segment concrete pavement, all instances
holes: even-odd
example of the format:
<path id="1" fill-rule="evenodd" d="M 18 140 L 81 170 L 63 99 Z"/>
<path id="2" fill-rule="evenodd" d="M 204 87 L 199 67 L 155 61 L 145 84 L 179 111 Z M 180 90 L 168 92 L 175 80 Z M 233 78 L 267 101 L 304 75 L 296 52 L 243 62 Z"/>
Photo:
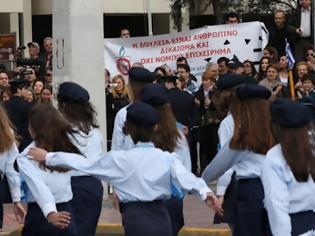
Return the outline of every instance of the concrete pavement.
<path id="1" fill-rule="evenodd" d="M 214 225 L 212 224 L 213 216 L 213 211 L 202 201 L 191 195 L 188 195 L 185 199 L 184 204 L 185 230 L 180 234 L 183 235 L 230 235 L 227 230 L 228 228 L 226 224 Z M 100 227 L 99 228 L 100 235 L 119 235 L 121 222 L 120 213 L 113 208 L 112 202 L 112 198 L 110 195 L 108 199 L 103 201 L 103 207 L 100 219 L 99 220 Z M 4 219 L 4 226 L 2 235 L 7 235 L 7 233 L 12 231 L 20 227 L 14 220 L 14 216 L 12 210 L 12 205 L 6 203 L 5 208 Z M 107 230 L 112 232 L 116 232 L 119 234 L 115 234 L 107 233 L 103 234 L 104 230 Z"/>

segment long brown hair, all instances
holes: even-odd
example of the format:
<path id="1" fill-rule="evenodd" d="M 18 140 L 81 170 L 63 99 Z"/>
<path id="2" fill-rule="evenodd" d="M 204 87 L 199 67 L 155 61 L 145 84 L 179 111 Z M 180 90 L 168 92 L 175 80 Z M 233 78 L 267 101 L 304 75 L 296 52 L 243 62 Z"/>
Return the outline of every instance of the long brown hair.
<path id="1" fill-rule="evenodd" d="M 315 128 L 310 124 L 302 127 L 294 128 L 286 128 L 273 124 L 272 128 L 275 138 L 280 144 L 282 149 L 283 155 L 287 163 L 292 171 L 295 178 L 298 182 L 307 182 L 310 174 L 315 182 L 315 156 L 312 151 L 313 147 L 310 141 L 315 139 L 309 135 L 309 131 Z"/>
<path id="2" fill-rule="evenodd" d="M 36 105 L 31 108 L 29 116 L 29 127 L 31 135 L 34 140 L 37 147 L 42 148 L 49 152 L 59 152 L 57 151 L 66 152 L 77 153 L 82 155 L 79 150 L 71 141 L 69 135 L 74 139 L 75 139 L 74 135 L 77 133 L 72 127 L 68 121 L 60 115 L 58 111 L 51 105 L 47 103 L 42 103 Z M 43 165 L 46 169 L 61 171 L 66 171 L 62 168 L 54 168 Z"/>
<path id="3" fill-rule="evenodd" d="M 219 90 L 215 90 L 214 94 L 212 98 L 212 101 L 215 107 L 219 113 L 221 117 L 222 118 L 223 118 L 227 115 L 230 110 L 230 107 L 235 98 L 235 93 L 233 89 L 229 89 L 227 90 L 222 90 L 224 91 Z"/>
<path id="4" fill-rule="evenodd" d="M 0 130 L 1 128 L 0 137 L 0 153 L 2 153 L 9 150 L 12 145 L 14 144 L 15 140 L 15 136 L 13 131 L 13 127 L 6 113 L 6 112 L 2 106 L 1 104 L 0 107 Z"/>
<path id="5" fill-rule="evenodd" d="M 234 102 L 231 107 L 231 111 L 234 121 L 235 125 L 234 129 L 234 133 L 230 143 L 230 147 L 234 149 L 243 150 L 250 150 L 256 153 L 265 155 L 268 150 L 273 146 L 274 142 L 270 126 L 271 119 L 269 109 L 270 102 L 266 100 L 262 99 L 258 99 L 240 100 L 236 98 Z"/>
<path id="6" fill-rule="evenodd" d="M 177 140 L 181 137 L 176 125 L 176 120 L 170 105 L 171 104 L 167 103 L 155 108 L 159 113 L 161 119 L 158 125 L 158 127 L 155 135 L 153 139 L 153 143 L 156 144 L 154 145 L 164 151 L 174 152 L 177 142 Z"/>
<path id="7" fill-rule="evenodd" d="M 98 128 L 99 126 L 97 122 L 96 117 L 97 114 L 92 104 L 88 101 L 89 102 L 79 103 L 68 103 L 58 99 L 58 108 L 60 112 L 64 115 L 67 120 L 81 131 L 85 133 L 86 134 L 88 134 L 93 127 Z"/>
<path id="8" fill-rule="evenodd" d="M 150 127 L 146 127 L 139 125 L 137 125 L 127 120 L 126 120 L 123 127 L 123 131 L 125 135 L 130 135 L 134 143 L 135 144 L 139 142 L 152 142 L 154 137 L 156 133 L 154 129 L 154 126 Z"/>
<path id="9" fill-rule="evenodd" d="M 132 102 L 133 101 L 137 101 L 141 100 L 141 98 L 140 93 L 143 88 L 147 83 L 135 81 L 135 80 L 130 79 L 129 82 L 128 87 L 129 85 L 129 90 Z"/>

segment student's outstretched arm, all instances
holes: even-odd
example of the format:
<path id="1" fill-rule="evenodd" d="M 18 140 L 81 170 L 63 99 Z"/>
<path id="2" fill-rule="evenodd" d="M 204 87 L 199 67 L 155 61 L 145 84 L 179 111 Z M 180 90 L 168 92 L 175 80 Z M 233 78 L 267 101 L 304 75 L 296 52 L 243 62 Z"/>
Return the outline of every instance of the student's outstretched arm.
<path id="1" fill-rule="evenodd" d="M 102 154 L 102 158 L 97 158 L 97 161 L 91 162 L 88 159 L 81 155 L 73 153 L 59 152 L 55 152 L 47 153 L 44 149 L 36 148 L 30 148 L 28 155 L 32 157 L 35 161 L 41 161 L 45 162 L 47 166 L 57 166 L 70 169 L 77 170 L 105 181 L 108 182 L 112 182 L 119 179 L 125 178 L 126 173 L 125 170 L 128 169 L 127 162 L 123 160 L 120 155 L 116 153 L 115 157 L 111 157 L 110 153 Z"/>
<path id="2" fill-rule="evenodd" d="M 46 218 L 53 224 L 57 227 L 62 228 L 66 228 L 70 223 L 70 214 L 67 212 L 58 212 L 56 206 L 55 199 L 50 189 L 41 178 L 40 172 L 28 158 L 20 154 L 17 159 L 19 170 L 21 174 L 25 180 L 27 185 Z"/>
<path id="3" fill-rule="evenodd" d="M 17 146 L 14 143 L 10 149 L 9 149 L 5 159 L 5 163 L 3 172 L 6 176 L 8 181 L 9 186 L 12 199 L 13 202 L 20 202 L 21 198 L 21 192 L 20 188 L 21 184 L 20 177 L 19 173 L 14 169 L 14 163 L 16 159 L 19 154 Z"/>
<path id="4" fill-rule="evenodd" d="M 203 179 L 197 177 L 191 172 L 187 170 L 179 160 L 174 157 L 173 159 L 172 157 L 172 167 L 171 171 L 172 177 L 172 181 L 174 182 L 184 189 L 190 191 L 192 191 L 199 196 L 202 200 L 206 200 L 207 193 L 212 193 L 212 191 L 207 185 Z"/>
<path id="5" fill-rule="evenodd" d="M 227 142 L 219 151 L 216 155 L 215 157 L 202 173 L 202 178 L 206 181 L 208 182 L 216 180 L 221 176 L 229 169 L 240 160 L 241 156 L 241 151 L 229 149 L 229 142 Z"/>
<path id="6" fill-rule="evenodd" d="M 16 221 L 20 223 L 23 223 L 26 212 L 23 206 L 20 201 L 21 201 L 21 185 L 20 174 L 16 171 L 14 167 L 14 163 L 16 159 L 19 154 L 18 149 L 15 143 L 14 143 L 8 151 L 7 154 L 3 160 L 1 160 L 5 162 L 4 166 L 4 170 L 1 171 L 6 175 L 8 182 L 12 199 L 13 203 L 14 203 L 13 208 Z"/>
<path id="7" fill-rule="evenodd" d="M 279 165 L 271 160 L 270 156 L 265 162 L 262 173 L 262 181 L 264 189 L 265 195 L 264 203 L 268 214 L 269 221 L 273 235 L 278 236 L 287 236 L 291 235 L 291 222 L 289 214 L 289 208 L 290 196 L 285 178 L 283 174 L 285 172 L 284 168 Z"/>
<path id="8" fill-rule="evenodd" d="M 207 185 L 203 179 L 201 178 L 196 177 L 192 172 L 188 171 L 185 167 L 179 160 L 175 157 L 171 159 L 172 163 L 171 173 L 172 177 L 172 182 L 179 185 L 180 186 L 184 189 L 190 191 L 192 191 L 201 198 L 201 199 L 206 201 L 206 203 L 216 211 L 220 209 L 218 209 L 218 204 L 217 199 L 213 192 L 212 191 Z"/>

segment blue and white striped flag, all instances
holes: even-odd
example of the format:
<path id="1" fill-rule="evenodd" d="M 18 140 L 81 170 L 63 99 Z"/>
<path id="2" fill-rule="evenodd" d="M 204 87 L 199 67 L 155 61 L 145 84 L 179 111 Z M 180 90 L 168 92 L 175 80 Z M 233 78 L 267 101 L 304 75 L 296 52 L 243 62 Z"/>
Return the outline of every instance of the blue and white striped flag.
<path id="1" fill-rule="evenodd" d="M 286 55 L 288 62 L 288 67 L 291 71 L 292 69 L 293 68 L 295 63 L 295 59 L 293 55 L 292 50 L 289 43 L 288 42 L 286 38 L 285 41 L 286 39 L 286 44 L 285 49 Z"/>

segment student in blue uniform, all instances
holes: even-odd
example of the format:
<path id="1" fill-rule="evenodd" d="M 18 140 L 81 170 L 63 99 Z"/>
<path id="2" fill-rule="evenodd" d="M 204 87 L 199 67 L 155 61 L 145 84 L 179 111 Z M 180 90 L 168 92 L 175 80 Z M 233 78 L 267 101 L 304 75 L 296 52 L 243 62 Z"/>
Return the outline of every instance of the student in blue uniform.
<path id="1" fill-rule="evenodd" d="M 271 148 L 267 153 L 262 173 L 262 181 L 264 190 L 267 194 L 265 196 L 265 203 L 273 236 L 285 236 L 310 235 L 314 235 L 315 227 L 315 182 L 315 163 L 314 148 L 310 142 L 314 142 L 314 137 L 310 137 L 309 133 L 313 128 L 311 122 L 312 116 L 308 108 L 294 101 L 282 99 L 278 99 L 272 103 L 270 109 L 272 120 L 272 129 L 276 140 L 278 144 Z"/>
<path id="2" fill-rule="evenodd" d="M 94 157 L 100 156 L 103 152 L 103 138 L 96 120 L 96 113 L 92 105 L 89 100 L 90 97 L 88 91 L 76 83 L 70 82 L 65 82 L 60 85 L 57 96 L 59 110 L 62 114 L 71 124 L 78 133 L 74 135 L 73 143 L 87 159 L 88 161 L 93 162 L 98 161 Z M 95 232 L 100 214 L 101 214 L 103 195 L 103 187 L 101 181 L 96 178 L 77 171 L 72 171 L 71 185 L 73 194 L 73 199 L 71 200 L 71 204 L 74 215 L 73 216 L 78 233 L 79 236 L 95 235 Z"/>
<path id="3" fill-rule="evenodd" d="M 268 220 L 263 204 L 264 192 L 260 178 L 266 152 L 272 147 L 273 141 L 270 126 L 269 101 L 267 100 L 271 95 L 269 91 L 263 87 L 258 85 L 250 84 L 237 87 L 235 92 L 236 96 L 235 101 L 231 107 L 231 111 L 235 124 L 234 132 L 232 138 L 219 151 L 215 158 L 207 167 L 201 176 L 207 181 L 214 181 L 230 168 L 233 167 L 236 173 L 236 179 L 238 182 L 238 187 L 236 199 L 236 206 L 233 227 L 233 236 L 249 236 L 256 235 L 258 236 L 269 235 Z"/>
<path id="4" fill-rule="evenodd" d="M 219 142 L 219 147 L 222 147 L 232 138 L 234 130 L 234 122 L 232 114 L 230 109 L 232 105 L 235 100 L 235 88 L 243 84 L 257 84 L 257 82 L 245 76 L 234 74 L 228 74 L 220 77 L 216 83 L 216 88 L 213 99 L 213 102 L 215 106 L 224 118 L 221 122 L 219 126 L 218 132 Z M 217 188 L 216 192 L 218 197 L 218 201 L 225 210 L 224 215 L 220 217 L 217 213 L 214 218 L 214 223 L 229 223 L 230 228 L 233 229 L 233 219 L 236 197 L 236 191 L 237 185 L 235 182 L 235 173 L 233 167 L 224 173 L 217 181 Z"/>
<path id="5" fill-rule="evenodd" d="M 129 70 L 128 74 L 129 78 L 129 86 L 132 98 L 132 102 L 140 100 L 140 92 L 143 88 L 146 83 L 151 83 L 157 79 L 148 69 L 138 67 L 134 67 Z M 113 133 L 112 137 L 111 150 L 126 150 L 134 145 L 130 137 L 124 134 L 123 129 L 124 123 L 126 119 L 127 110 L 126 112 L 127 106 L 121 109 L 116 115 L 114 122 L 114 126 Z"/>
<path id="6" fill-rule="evenodd" d="M 3 107 L 0 105 L 0 125 L 1 129 L 0 136 L 0 170 L 1 174 L 4 174 L 7 178 L 12 200 L 13 204 L 15 217 L 18 222 L 21 224 L 25 216 L 25 210 L 20 202 L 21 198 L 20 183 L 20 177 L 14 168 L 14 163 L 18 154 L 19 154 L 18 149 L 16 143 L 14 132 L 13 132 L 11 123 Z M 3 210 L 2 197 L 0 197 L 0 217 L 1 229 L 3 224 Z M 2 188 L 0 191 L 3 191 Z"/>
<path id="7" fill-rule="evenodd" d="M 183 189 L 190 190 L 197 194 L 201 199 L 206 200 L 208 204 L 216 205 L 216 198 L 203 180 L 196 177 L 184 167 L 178 159 L 175 153 L 166 152 L 154 147 L 153 140 L 160 117 L 153 107 L 142 102 L 135 102 L 127 108 L 127 118 L 124 127 L 124 132 L 130 135 L 135 145 L 131 149 L 124 151 L 112 151 L 107 153 L 96 163 L 91 163 L 81 156 L 76 154 L 59 152 L 55 153 L 48 153 L 44 150 L 36 148 L 30 150 L 29 155 L 35 159 L 41 161 L 45 161 L 46 165 L 55 166 L 56 165 L 79 170 L 105 180 L 114 186 L 120 202 L 123 223 L 125 230 L 125 235 L 130 236 L 172 236 L 172 230 L 169 214 L 166 209 L 164 201 L 170 197 L 172 192 L 170 184 L 175 183 Z"/>
<path id="8" fill-rule="evenodd" d="M 23 236 L 36 236 L 40 235 L 47 236 L 76 236 L 77 233 L 71 208 L 70 200 L 72 199 L 71 182 L 71 173 L 67 169 L 48 167 L 47 165 L 30 160 L 26 155 L 31 147 L 40 147 L 52 151 L 66 151 L 80 154 L 80 151 L 73 145 L 69 136 L 73 136 L 76 132 L 66 120 L 60 115 L 58 111 L 49 104 L 39 104 L 31 108 L 29 118 L 29 131 L 34 141 L 18 156 L 17 160 L 19 171 L 25 180 L 29 191 L 27 191 L 27 201 L 28 201 L 26 218 L 22 233 Z"/>
<path id="9" fill-rule="evenodd" d="M 185 166 L 188 171 L 191 171 L 191 166 L 190 153 L 187 141 L 182 131 L 177 128 L 176 124 L 176 120 L 173 114 L 171 106 L 169 103 L 169 92 L 167 88 L 162 85 L 154 83 L 154 84 L 146 84 L 140 93 L 142 101 L 154 107 L 159 114 L 161 118 L 160 122 L 158 124 L 156 132 L 153 143 L 159 148 L 164 151 L 175 152 L 179 161 Z M 173 191 L 170 199 L 165 202 L 167 208 L 170 215 L 172 226 L 173 235 L 176 236 L 180 230 L 184 226 L 183 205 L 183 200 L 185 193 L 177 186 L 172 186 Z"/>

